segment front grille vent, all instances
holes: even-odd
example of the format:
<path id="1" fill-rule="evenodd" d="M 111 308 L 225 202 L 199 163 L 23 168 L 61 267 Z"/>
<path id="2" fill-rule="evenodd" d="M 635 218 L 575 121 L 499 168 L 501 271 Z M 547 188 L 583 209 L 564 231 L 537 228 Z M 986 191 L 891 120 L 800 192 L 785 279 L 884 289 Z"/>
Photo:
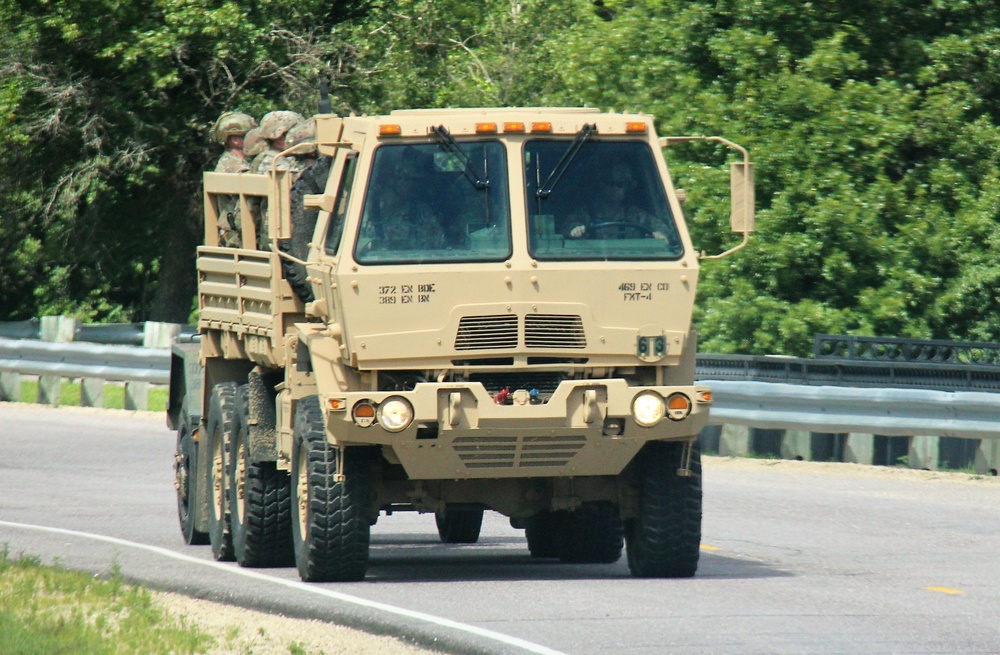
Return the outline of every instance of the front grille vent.
<path id="1" fill-rule="evenodd" d="M 503 469 L 565 467 L 586 444 L 586 438 L 581 436 L 534 437 L 498 437 L 478 436 L 456 438 L 452 446 L 467 469 Z"/>
<path id="2" fill-rule="evenodd" d="M 539 348 L 582 349 L 586 348 L 586 340 L 581 317 L 576 315 L 528 314 L 525 318 L 525 345 L 529 348 Z"/>
<path id="3" fill-rule="evenodd" d="M 460 321 L 456 337 L 455 350 L 491 350 L 514 349 L 518 344 L 518 316 L 510 314 L 504 315 L 470 316 L 464 317 Z"/>

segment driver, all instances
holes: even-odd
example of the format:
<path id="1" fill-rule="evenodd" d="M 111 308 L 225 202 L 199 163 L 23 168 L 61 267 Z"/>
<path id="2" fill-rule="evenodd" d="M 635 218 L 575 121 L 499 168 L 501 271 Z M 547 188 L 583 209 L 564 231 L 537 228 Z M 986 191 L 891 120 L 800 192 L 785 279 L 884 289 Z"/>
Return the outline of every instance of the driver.
<path id="1" fill-rule="evenodd" d="M 655 238 L 666 239 L 664 231 L 652 214 L 640 208 L 627 204 L 626 200 L 634 188 L 635 183 L 627 166 L 617 163 L 598 179 L 597 185 L 587 195 L 590 202 L 586 206 L 571 213 L 568 222 L 571 227 L 565 235 L 571 238 L 598 238 L 602 235 L 611 236 L 617 232 L 622 236 L 646 236 L 650 234 Z M 607 232 L 597 226 L 607 225 Z"/>

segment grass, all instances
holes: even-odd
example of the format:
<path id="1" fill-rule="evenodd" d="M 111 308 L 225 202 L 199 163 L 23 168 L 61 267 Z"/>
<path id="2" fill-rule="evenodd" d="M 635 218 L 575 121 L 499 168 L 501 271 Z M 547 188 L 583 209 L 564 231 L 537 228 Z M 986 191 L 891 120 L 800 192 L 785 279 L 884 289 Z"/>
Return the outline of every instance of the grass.
<path id="1" fill-rule="evenodd" d="M 103 407 L 111 409 L 123 409 L 125 398 L 125 385 L 114 383 L 105 383 L 104 389 Z M 63 383 L 60 390 L 59 404 L 63 406 L 81 406 L 81 393 L 82 387 L 79 381 L 69 381 Z M 169 392 L 167 386 L 154 386 L 150 385 L 148 395 L 148 411 L 165 411 Z M 37 403 L 38 395 L 38 382 L 34 380 L 22 380 L 21 389 L 21 402 Z"/>
<path id="2" fill-rule="evenodd" d="M 6 547 L 0 550 L 0 653 L 7 655 L 132 655 L 139 653 L 151 655 L 190 655 L 206 652 L 215 645 L 214 639 L 157 606 L 146 589 L 125 584 L 116 572 L 107 580 L 57 567 L 44 566 L 32 558 L 11 559 Z"/>

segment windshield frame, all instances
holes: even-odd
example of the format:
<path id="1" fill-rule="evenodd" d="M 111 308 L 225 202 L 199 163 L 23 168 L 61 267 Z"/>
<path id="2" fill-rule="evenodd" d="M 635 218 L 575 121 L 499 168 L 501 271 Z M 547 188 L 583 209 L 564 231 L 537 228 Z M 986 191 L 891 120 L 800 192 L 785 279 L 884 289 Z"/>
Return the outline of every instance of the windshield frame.
<path id="1" fill-rule="evenodd" d="M 513 253 L 509 157 L 505 142 L 495 137 L 456 140 L 456 144 L 468 157 L 474 146 L 482 146 L 483 166 L 490 183 L 480 187 L 469 181 L 467 162 L 437 141 L 396 142 L 380 144 L 374 149 L 365 182 L 364 195 L 355 231 L 352 252 L 354 261 L 365 266 L 502 262 L 509 260 Z M 374 203 L 389 201 L 381 184 L 396 191 L 398 185 L 411 185 L 394 201 L 397 211 L 406 211 L 410 224 L 405 228 L 413 233 L 412 221 L 419 220 L 432 229 L 440 228 L 444 239 L 435 235 L 435 246 L 422 249 L 407 249 L 398 246 L 413 243 L 413 239 L 405 236 L 387 238 L 393 245 L 379 244 L 378 240 L 392 230 L 392 226 L 380 223 L 385 217 L 377 217 Z M 409 161 L 410 168 L 393 167 L 391 160 L 379 161 L 390 153 L 396 154 L 402 164 L 404 157 L 420 158 L 421 162 Z M 463 237 L 468 247 L 454 248 L 449 244 Z M 481 215 L 484 225 L 473 232 L 468 232 Z M 478 194 L 483 194 L 482 214 L 477 213 Z M 424 177 L 426 184 L 415 184 L 412 177 Z M 458 211 L 463 201 L 467 210 L 464 216 Z M 430 219 L 429 212 L 435 213 L 436 226 Z M 423 236 L 424 230 L 418 230 L 416 236 Z M 434 181 L 428 176 L 442 175 Z"/>
<path id="2" fill-rule="evenodd" d="M 561 175 L 561 183 L 545 196 L 537 192 L 570 143 L 570 139 L 551 136 L 529 138 L 523 142 L 520 157 L 524 178 L 525 219 L 527 223 L 528 251 L 531 257 L 539 261 L 676 261 L 685 257 L 685 247 L 678 220 L 672 208 L 657 159 L 650 143 L 644 140 L 600 137 L 596 134 L 582 143 Z M 626 193 L 619 199 L 622 220 L 598 220 L 593 205 L 599 203 L 603 184 L 615 168 L 627 169 L 632 194 Z M 619 237 L 586 235 L 586 228 L 577 235 L 573 222 L 588 223 L 595 227 L 617 229 Z M 540 144 L 545 144 L 551 152 L 541 153 Z M 549 156 L 553 161 L 540 161 L 540 155 Z M 639 231 L 640 218 L 648 229 Z M 545 202 L 550 212 L 539 211 Z M 629 158 L 621 158 L 621 153 L 629 153 Z M 588 220 L 576 221 L 582 214 Z M 587 211 L 572 211 L 585 206 Z"/>

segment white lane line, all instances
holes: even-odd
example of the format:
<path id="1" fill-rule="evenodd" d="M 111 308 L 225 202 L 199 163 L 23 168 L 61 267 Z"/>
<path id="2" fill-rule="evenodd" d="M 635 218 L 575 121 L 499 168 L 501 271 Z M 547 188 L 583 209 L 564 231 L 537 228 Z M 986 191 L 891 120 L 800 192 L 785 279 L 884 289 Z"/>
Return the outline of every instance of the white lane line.
<path id="1" fill-rule="evenodd" d="M 251 570 L 214 561 L 199 559 L 163 548 L 102 535 L 46 526 L 0 521 L 0 527 L 36 531 L 88 539 L 141 550 L 188 563 L 205 566 L 229 573 L 286 587 L 338 600 L 342 602 L 428 623 L 481 637 L 541 655 L 563 655 L 567 654 L 525 640 L 471 625 L 338 592 L 302 582 L 277 578 Z"/>

